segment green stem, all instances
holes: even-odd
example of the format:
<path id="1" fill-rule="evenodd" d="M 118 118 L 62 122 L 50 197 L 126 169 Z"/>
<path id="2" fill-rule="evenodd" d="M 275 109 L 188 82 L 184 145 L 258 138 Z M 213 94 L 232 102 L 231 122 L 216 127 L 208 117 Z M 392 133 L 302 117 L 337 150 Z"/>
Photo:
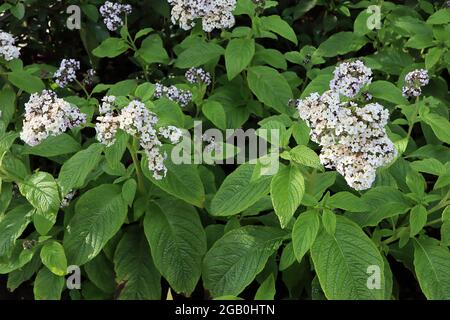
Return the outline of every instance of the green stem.
<path id="1" fill-rule="evenodd" d="M 136 141 L 137 141 L 134 137 L 133 140 L 133 145 L 129 143 L 127 143 L 127 147 L 130 153 L 135 169 L 138 182 L 138 189 L 141 194 L 145 194 L 145 186 L 143 173 L 137 155 Z"/>
<path id="2" fill-rule="evenodd" d="M 410 137 L 411 136 L 414 125 L 417 119 L 417 115 L 419 111 L 419 97 L 416 98 L 415 107 L 415 111 L 411 120 L 411 122 L 409 126 L 406 139 L 407 139 L 408 142 Z"/>
<path id="3" fill-rule="evenodd" d="M 81 82 L 76 79 L 75 80 L 75 81 L 78 85 L 83 91 L 87 98 L 88 99 L 89 99 L 91 95 L 88 92 L 85 87 Z"/>
<path id="4" fill-rule="evenodd" d="M 435 224 L 443 222 L 442 221 L 442 219 L 440 218 L 433 220 L 426 224 L 425 227 L 431 226 Z"/>

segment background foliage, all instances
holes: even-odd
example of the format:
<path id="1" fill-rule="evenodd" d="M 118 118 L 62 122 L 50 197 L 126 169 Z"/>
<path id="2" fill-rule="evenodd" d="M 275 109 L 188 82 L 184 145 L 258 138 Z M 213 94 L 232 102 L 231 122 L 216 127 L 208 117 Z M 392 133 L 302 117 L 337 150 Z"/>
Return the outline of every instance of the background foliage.
<path id="1" fill-rule="evenodd" d="M 45 299 L 172 299 L 192 298 L 302 299 L 450 299 L 450 127 L 449 123 L 450 13 L 444 2 L 423 0 L 399 2 L 379 1 L 266 1 L 263 8 L 248 0 L 239 0 L 235 11 L 236 25 L 231 29 L 204 33 L 199 25 L 187 32 L 170 23 L 170 5 L 165 0 L 129 1 L 133 8 L 126 28 L 109 33 L 97 11 L 102 1 L 7 0 L 0 8 L 1 29 L 13 34 L 22 45 L 21 60 L 0 63 L 0 151 L 1 157 L 0 232 L 0 293 L 3 298 L 18 297 Z M 100 100 L 106 93 L 126 102 L 134 96 L 144 102 L 166 123 L 190 130 L 196 118 L 217 129 L 280 127 L 284 138 L 282 168 L 275 176 L 255 177 L 255 165 L 173 165 L 167 159 L 168 177 L 161 181 L 154 180 L 144 165 L 140 168 L 125 145 L 130 138 L 124 135 L 109 149 L 96 142 L 94 129 L 89 125 L 49 139 L 34 148 L 24 145 L 19 139 L 25 103 L 31 93 L 50 87 L 94 120 Z M 309 141 L 309 129 L 288 104 L 288 100 L 327 90 L 336 63 L 358 56 L 376 73 L 369 92 L 390 111 L 389 135 L 401 154 L 392 165 L 379 169 L 375 185 L 369 191 L 355 192 L 335 171 L 324 171 L 317 158 L 318 146 Z M 51 78 L 63 57 L 80 59 L 83 71 L 93 67 L 97 72 L 97 83 L 84 92 L 77 86 L 59 89 Z M 400 94 L 405 73 L 417 68 L 428 68 L 431 80 L 418 103 L 408 101 Z M 194 93 L 194 103 L 185 109 L 166 99 L 153 100 L 154 83 L 175 84 Z M 213 84 L 207 88 L 187 84 L 183 76 L 187 68 L 201 66 L 213 76 Z M 66 290 L 65 279 L 68 264 L 82 266 L 82 290 Z M 66 29 L 66 7 L 71 4 L 82 6 L 82 30 Z M 366 286 L 368 264 L 381 266 L 382 289 L 372 291 Z M 381 29 L 370 30 L 366 23 L 370 15 L 366 10 L 369 5 L 381 5 Z M 62 193 L 74 188 L 78 192 L 68 208 L 59 209 Z M 144 186 L 138 184 L 143 169 Z"/>

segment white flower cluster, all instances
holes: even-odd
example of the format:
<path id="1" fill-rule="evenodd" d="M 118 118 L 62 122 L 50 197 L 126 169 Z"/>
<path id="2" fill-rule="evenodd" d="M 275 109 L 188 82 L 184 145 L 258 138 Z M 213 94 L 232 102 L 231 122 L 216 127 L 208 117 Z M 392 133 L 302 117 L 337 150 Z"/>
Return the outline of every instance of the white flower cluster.
<path id="1" fill-rule="evenodd" d="M 169 4 L 172 5 L 171 18 L 173 24 L 178 23 L 182 29 L 189 30 L 195 26 L 195 19 L 202 19 L 202 27 L 205 32 L 210 32 L 214 29 L 218 29 L 231 28 L 235 23 L 235 19 L 232 13 L 236 6 L 236 0 L 168 0 Z"/>
<path id="2" fill-rule="evenodd" d="M 119 27 L 123 26 L 124 23 L 122 18 L 122 14 L 129 14 L 132 12 L 132 8 L 130 5 L 126 4 L 114 3 L 107 0 L 100 8 L 100 12 L 104 20 L 104 22 L 108 30 L 113 31 L 117 30 Z"/>
<path id="3" fill-rule="evenodd" d="M 163 85 L 159 83 L 157 83 L 155 89 L 154 97 L 158 99 L 164 96 L 173 101 L 179 103 L 181 107 L 185 107 L 191 102 L 192 98 L 192 94 L 190 91 L 179 89 L 173 85 L 172 85 L 168 87 Z"/>
<path id="4" fill-rule="evenodd" d="M 27 144 L 31 146 L 35 146 L 39 144 L 49 136 L 56 136 L 62 134 L 67 130 L 81 125 L 86 122 L 86 115 L 80 112 L 78 108 L 70 104 L 62 99 L 58 98 L 54 92 L 49 90 L 45 90 L 38 94 L 36 93 L 31 95 L 29 100 L 25 105 L 25 117 L 22 130 L 19 137 Z"/>
<path id="5" fill-rule="evenodd" d="M 178 128 L 174 126 L 170 126 L 166 127 L 163 127 L 159 128 L 159 134 L 163 137 L 169 140 L 172 144 L 176 144 L 177 143 L 181 140 L 182 136 L 182 131 Z"/>
<path id="6" fill-rule="evenodd" d="M 344 62 L 337 66 L 334 72 L 334 77 L 330 83 L 330 89 L 337 92 L 342 95 L 351 98 L 355 97 L 360 91 L 363 87 L 371 83 L 372 79 L 372 72 L 370 68 L 366 67 L 362 61 L 356 60 L 357 61 Z"/>
<path id="7" fill-rule="evenodd" d="M 173 144 L 178 143 L 181 138 L 182 134 L 181 130 L 173 126 L 162 127 L 157 131 L 155 128 L 158 122 L 157 116 L 146 108 L 142 102 L 135 100 L 132 101 L 117 114 L 113 109 L 114 107 L 115 97 L 111 96 L 106 96 L 103 100 L 102 106 L 100 108 L 100 113 L 104 115 L 97 118 L 99 122 L 96 124 L 97 138 L 100 142 L 108 146 L 112 145 L 115 140 L 115 134 L 119 128 L 131 135 L 139 138 L 140 144 L 148 158 L 148 168 L 153 173 L 153 177 L 159 180 L 165 177 L 167 170 L 164 164 L 166 155 L 161 152 L 160 148 L 162 144 L 158 136 L 159 135 L 169 140 Z"/>
<path id="8" fill-rule="evenodd" d="M 61 62 L 59 69 L 55 72 L 53 78 L 54 78 L 56 83 L 59 87 L 63 88 L 72 82 L 76 80 L 76 76 L 77 72 L 80 68 L 80 62 L 74 59 L 63 59 Z"/>
<path id="9" fill-rule="evenodd" d="M 83 84 L 86 85 L 92 85 L 94 82 L 96 74 L 96 71 L 93 69 L 88 69 L 86 73 L 83 80 Z"/>
<path id="10" fill-rule="evenodd" d="M 403 96 L 408 97 L 419 97 L 422 93 L 422 87 L 426 86 L 429 82 L 429 78 L 428 71 L 424 69 L 417 69 L 410 72 L 405 76 L 405 85 L 402 89 Z"/>
<path id="11" fill-rule="evenodd" d="M 0 57 L 2 57 L 7 61 L 8 61 L 19 58 L 20 56 L 20 48 L 15 45 L 15 41 L 14 37 L 10 34 L 1 30 L 0 31 Z"/>
<path id="12" fill-rule="evenodd" d="M 192 84 L 204 84 L 208 86 L 211 84 L 211 75 L 203 69 L 202 68 L 198 68 L 192 67 L 185 73 L 185 77 L 188 82 Z"/>
<path id="13" fill-rule="evenodd" d="M 116 96 L 103 96 L 102 103 L 99 107 L 99 111 L 100 115 L 97 119 L 96 127 L 97 139 L 103 144 L 107 146 L 111 146 L 115 143 L 115 139 L 117 131 L 119 127 L 119 120 L 117 116 L 116 117 L 114 112 Z"/>
<path id="14" fill-rule="evenodd" d="M 389 113 L 383 106 L 377 103 L 372 103 L 362 106 L 352 101 L 342 102 L 339 97 L 341 92 L 351 92 L 337 82 L 335 87 L 340 87 L 339 92 L 332 90 L 327 91 L 323 94 L 313 93 L 307 98 L 297 101 L 297 106 L 300 118 L 304 120 L 311 129 L 311 139 L 323 147 L 320 156 L 321 163 L 327 168 L 335 168 L 346 180 L 349 186 L 357 190 L 364 190 L 371 187 L 376 178 L 376 169 L 389 163 L 397 156 L 397 151 L 387 135 L 385 128 L 389 118 Z M 354 82 L 349 82 L 345 79 L 345 83 L 349 84 Z"/>

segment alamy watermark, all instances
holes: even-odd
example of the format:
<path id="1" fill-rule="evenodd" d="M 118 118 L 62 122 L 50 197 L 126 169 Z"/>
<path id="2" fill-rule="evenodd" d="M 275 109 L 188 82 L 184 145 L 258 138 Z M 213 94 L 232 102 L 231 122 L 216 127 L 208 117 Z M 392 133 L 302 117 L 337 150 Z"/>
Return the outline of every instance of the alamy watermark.
<path id="1" fill-rule="evenodd" d="M 81 271 L 79 266 L 75 265 L 69 265 L 67 269 L 67 274 L 68 276 L 66 280 L 66 285 L 69 290 L 77 290 L 81 289 Z"/>
<path id="2" fill-rule="evenodd" d="M 377 30 L 381 29 L 382 24 L 381 23 L 381 7 L 377 5 L 372 5 L 368 7 L 366 12 L 370 14 L 370 15 L 367 19 L 367 24 L 366 24 L 368 29 L 371 30 L 377 29 Z"/>
<path id="3" fill-rule="evenodd" d="M 75 5 L 71 5 L 66 9 L 66 13 L 70 15 L 67 19 L 66 21 L 66 25 L 69 30 L 80 30 L 81 28 L 81 10 L 79 6 Z"/>
<path id="4" fill-rule="evenodd" d="M 369 274 L 369 276 L 366 283 L 368 290 L 372 290 L 376 289 L 377 290 L 381 289 L 381 279 L 382 281 L 381 274 L 381 270 L 380 266 L 376 265 L 369 265 L 367 269 L 367 274 Z"/>

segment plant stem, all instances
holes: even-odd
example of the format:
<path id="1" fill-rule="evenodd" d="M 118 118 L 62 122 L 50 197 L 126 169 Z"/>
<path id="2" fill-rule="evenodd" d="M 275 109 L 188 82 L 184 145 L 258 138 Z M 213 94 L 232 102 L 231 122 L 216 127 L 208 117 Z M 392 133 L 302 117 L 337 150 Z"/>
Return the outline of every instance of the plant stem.
<path id="1" fill-rule="evenodd" d="M 141 194 L 145 194 L 145 187 L 144 178 L 140 164 L 140 163 L 137 156 L 137 149 L 135 145 L 137 140 L 133 137 L 133 144 L 127 143 L 127 147 L 130 153 L 135 169 L 138 182 L 138 189 Z"/>
<path id="2" fill-rule="evenodd" d="M 413 128 L 417 118 L 417 115 L 419 111 L 419 97 L 416 98 L 415 107 L 415 111 L 411 120 L 411 122 L 409 126 L 406 139 L 407 139 L 408 142 L 412 132 Z"/>
<path id="3" fill-rule="evenodd" d="M 83 91 L 87 98 L 88 99 L 89 99 L 91 95 L 88 92 L 85 87 L 81 82 L 76 79 L 75 80 L 75 81 L 80 87 Z"/>

